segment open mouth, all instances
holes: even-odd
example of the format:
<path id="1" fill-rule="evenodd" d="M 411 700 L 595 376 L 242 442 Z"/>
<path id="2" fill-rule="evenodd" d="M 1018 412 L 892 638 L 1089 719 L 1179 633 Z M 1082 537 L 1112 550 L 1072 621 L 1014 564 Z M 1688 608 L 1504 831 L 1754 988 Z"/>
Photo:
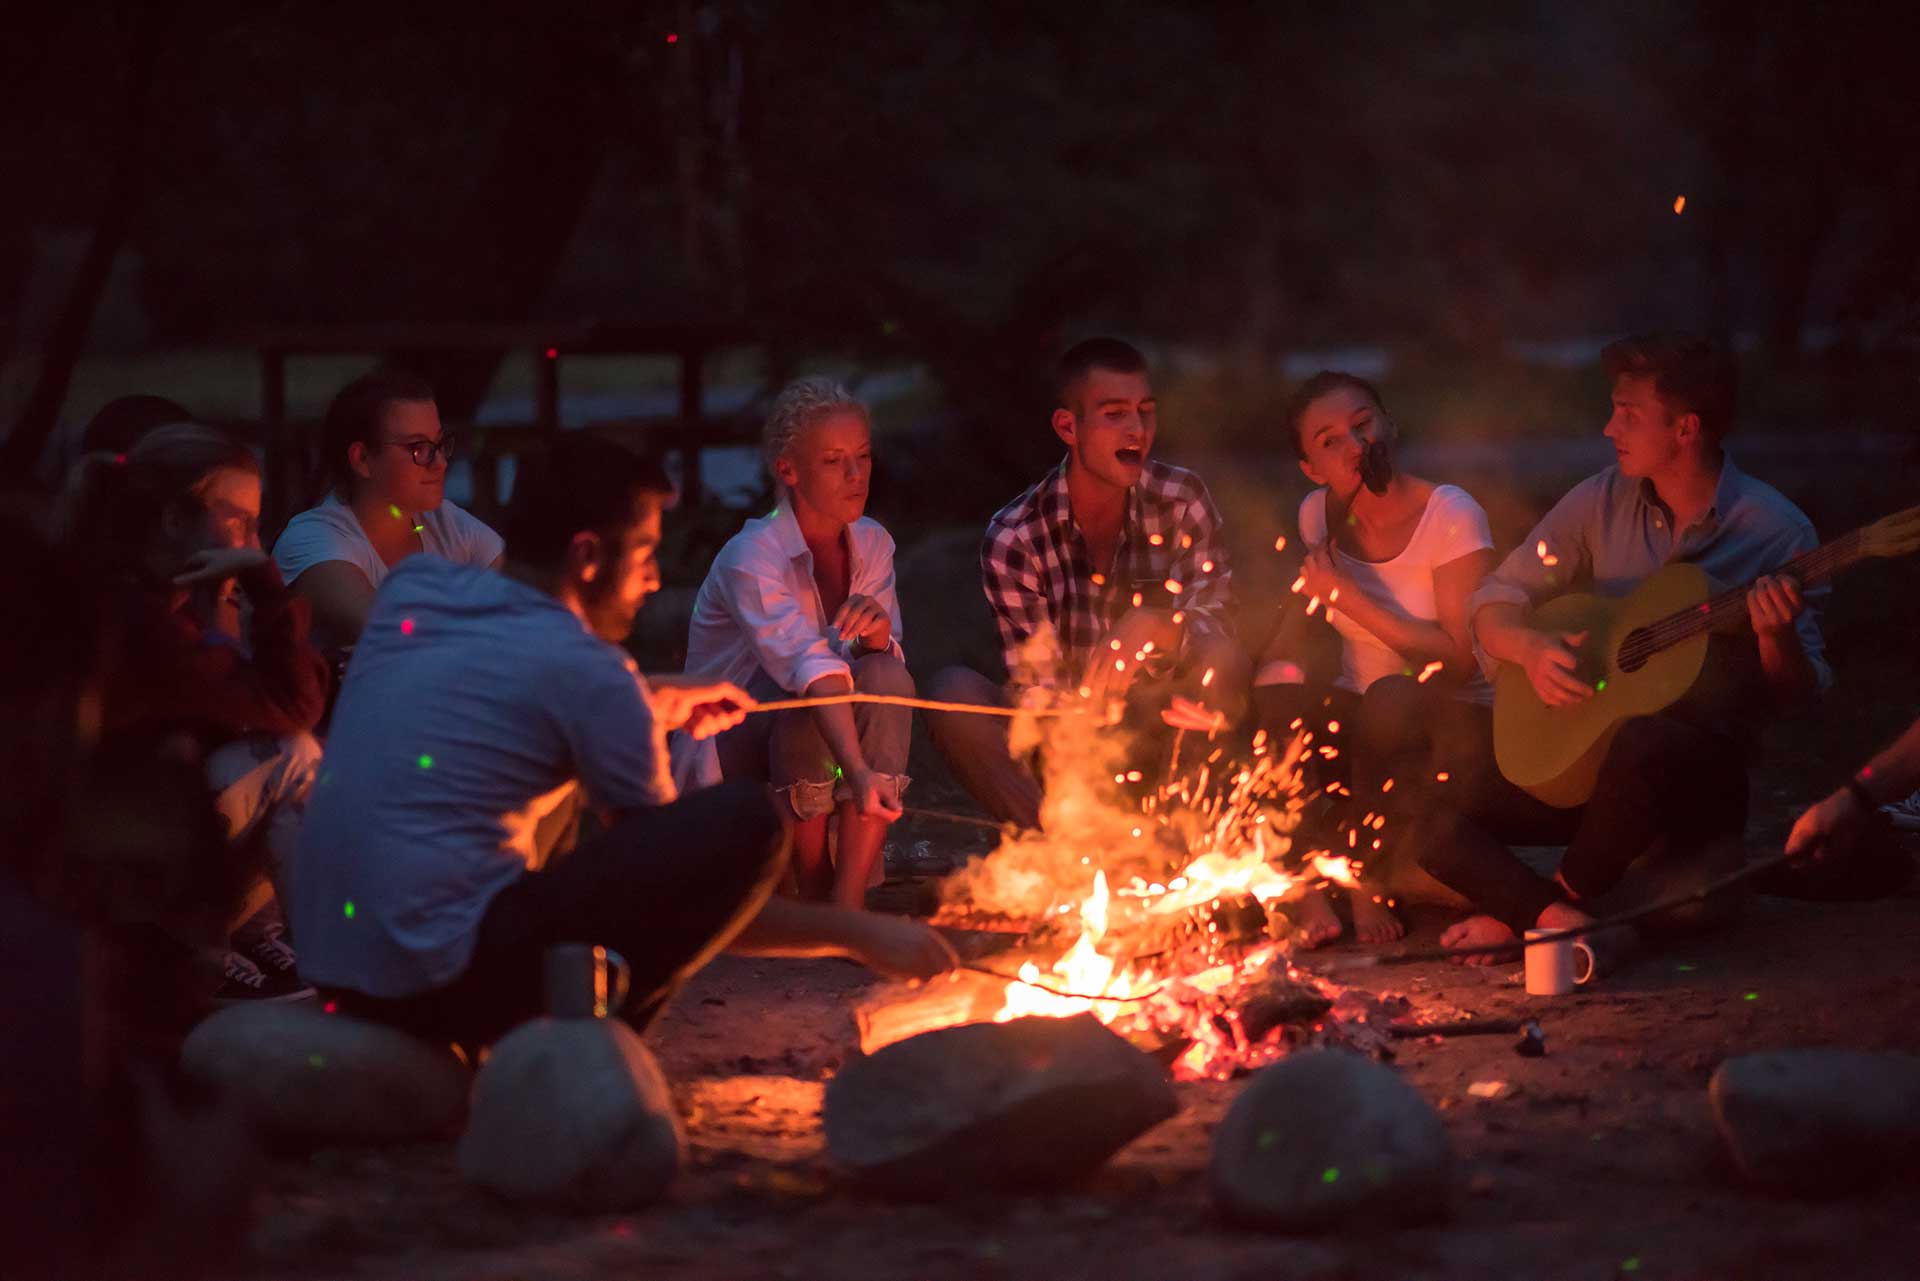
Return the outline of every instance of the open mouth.
<path id="1" fill-rule="evenodd" d="M 1136 447 L 1126 447 L 1116 451 L 1115 458 L 1124 465 L 1131 466 L 1139 466 L 1144 460 L 1144 451 Z"/>

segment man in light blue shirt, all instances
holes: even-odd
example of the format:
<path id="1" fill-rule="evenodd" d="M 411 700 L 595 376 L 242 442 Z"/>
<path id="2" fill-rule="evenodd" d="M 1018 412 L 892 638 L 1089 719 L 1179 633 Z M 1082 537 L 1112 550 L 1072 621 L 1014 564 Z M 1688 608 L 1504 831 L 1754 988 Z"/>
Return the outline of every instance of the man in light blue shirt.
<path id="1" fill-rule="evenodd" d="M 1738 865 L 1747 806 L 1746 749 L 1763 714 L 1806 698 L 1830 682 L 1815 606 L 1825 592 L 1772 572 L 1819 544 L 1811 523 L 1783 494 L 1737 468 L 1721 445 L 1733 419 L 1737 376 L 1732 359 L 1704 339 L 1646 334 L 1609 345 L 1602 358 L 1613 380 L 1613 412 L 1605 431 L 1618 462 L 1570 491 L 1474 593 L 1468 605 L 1474 642 L 1489 672 L 1503 662 L 1522 667 L 1542 701 L 1558 707 L 1592 697 L 1594 688 L 1577 673 L 1580 636 L 1538 630 L 1528 624 L 1528 609 L 1572 589 L 1619 597 L 1669 562 L 1690 562 L 1729 586 L 1753 580 L 1747 599 L 1750 634 L 1714 637 L 1714 652 L 1697 691 L 1666 712 L 1627 720 L 1611 743 L 1592 800 L 1571 810 L 1548 807 L 1503 779 L 1493 761 L 1490 709 L 1425 708 L 1428 754 L 1407 770 L 1391 808 L 1401 822 L 1400 843 L 1414 851 L 1424 869 L 1472 901 L 1477 913 L 1442 933 L 1443 946 L 1482 947 L 1513 941 L 1527 929 L 1577 926 L 1592 921 L 1589 910 L 1643 854 Z M 1506 842 L 1568 846 L 1556 876 L 1542 877 L 1515 858 Z"/>
<path id="2" fill-rule="evenodd" d="M 351 664 L 332 725 L 327 762 L 309 804 L 292 875 L 292 921 L 305 977 L 347 1011 L 463 1043 L 484 1044 L 542 1010 L 542 957 L 553 943 L 603 944 L 631 965 L 632 996 L 621 1014 L 640 1026 L 687 976 L 724 947 L 770 955 L 846 955 L 893 976 L 926 978 L 953 965 L 952 951 L 923 924 L 768 897 L 787 859 L 787 826 L 764 786 L 732 783 L 679 798 L 666 768 L 663 732 L 683 727 L 700 737 L 739 722 L 752 701 L 732 684 L 647 681 L 620 647 L 644 598 L 657 588 L 660 511 L 671 491 L 661 472 L 611 443 L 580 436 L 557 443 L 551 459 L 521 475 L 508 523 L 508 553 L 502 573 L 427 556 L 409 557 L 382 584 Z M 542 821 L 580 790 L 604 814 L 603 832 L 562 856 L 540 847 Z"/>

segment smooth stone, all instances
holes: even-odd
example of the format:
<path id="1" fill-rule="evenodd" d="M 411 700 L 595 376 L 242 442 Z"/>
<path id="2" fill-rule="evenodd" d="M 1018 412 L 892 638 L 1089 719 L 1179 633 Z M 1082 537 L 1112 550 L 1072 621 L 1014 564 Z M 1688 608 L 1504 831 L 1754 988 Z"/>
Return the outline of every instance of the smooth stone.
<path id="1" fill-rule="evenodd" d="M 830 1084 L 824 1101 L 828 1151 L 839 1165 L 876 1190 L 914 1200 L 1060 1187 L 1087 1176 L 1133 1139 L 1179 1110 L 1164 1069 L 1087 1014 L 1068 1018 L 1034 1017 L 945 1028 L 909 1037 L 849 1063 Z"/>
<path id="2" fill-rule="evenodd" d="M 1314 1231 L 1356 1220 L 1378 1225 L 1429 1220 L 1444 1215 L 1450 1186 L 1451 1146 L 1437 1112 L 1395 1070 L 1358 1054 L 1317 1048 L 1296 1053 L 1256 1073 L 1232 1105 L 1214 1135 L 1209 1181 L 1217 1207 L 1234 1222 L 1289 1231 Z"/>
<path id="3" fill-rule="evenodd" d="M 589 1211 L 636 1209 L 662 1198 L 683 1161 L 685 1134 L 665 1077 L 635 1031 L 619 1019 L 540 1018 L 520 1026 L 496 1043 L 477 1076 L 470 1118 L 457 1155 L 464 1177 L 511 1199 Z"/>
<path id="4" fill-rule="evenodd" d="M 1728 1059 L 1716 1070 L 1709 1084 L 1709 1099 L 1718 1129 L 1741 1176 L 1755 1185 L 1804 1194 L 1837 1193 L 1868 1184 L 1888 1174 L 1910 1171 L 1920 1155 L 1920 1058 L 1910 1054 L 1826 1048 L 1803 1048 L 1762 1052 Z"/>
<path id="5" fill-rule="evenodd" d="M 324 1012 L 312 1003 L 265 1002 L 229 1006 L 202 1020 L 187 1037 L 181 1053 L 181 1068 L 190 1077 L 236 1098 L 260 1130 L 277 1141 L 310 1145 L 362 1145 L 440 1137 L 455 1131 L 465 1113 L 473 1075 L 455 1051 L 388 1026 Z"/>

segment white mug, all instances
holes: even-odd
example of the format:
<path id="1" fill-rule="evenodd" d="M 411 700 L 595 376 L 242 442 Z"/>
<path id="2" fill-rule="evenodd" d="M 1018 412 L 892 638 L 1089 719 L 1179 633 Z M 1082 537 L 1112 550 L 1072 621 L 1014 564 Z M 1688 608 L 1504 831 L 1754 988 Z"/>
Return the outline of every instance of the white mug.
<path id="1" fill-rule="evenodd" d="M 1549 996 L 1570 994 L 1575 986 L 1587 984 L 1595 970 L 1593 953 L 1583 939 L 1561 937 L 1544 942 L 1534 942 L 1541 936 L 1559 933 L 1554 930 L 1535 929 L 1526 931 L 1525 966 L 1525 986 L 1528 994 Z"/>

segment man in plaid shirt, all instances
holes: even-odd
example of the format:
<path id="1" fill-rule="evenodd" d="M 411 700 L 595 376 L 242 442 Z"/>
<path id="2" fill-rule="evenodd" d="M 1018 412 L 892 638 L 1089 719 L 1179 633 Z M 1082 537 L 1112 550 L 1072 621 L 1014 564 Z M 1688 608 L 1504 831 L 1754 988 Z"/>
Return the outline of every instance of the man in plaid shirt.
<path id="1" fill-rule="evenodd" d="M 981 551 L 983 579 L 1013 684 L 1110 705 L 1128 700 L 1151 715 L 1179 697 L 1236 721 L 1245 711 L 1250 668 L 1227 619 L 1232 580 L 1218 511 L 1196 474 L 1148 459 L 1157 429 L 1157 408 L 1143 355 L 1125 342 L 1102 337 L 1077 344 L 1061 358 L 1052 426 L 1069 451 L 1062 464 L 992 518 Z M 1041 789 L 1029 770 L 1007 754 L 1005 726 L 994 719 L 962 713 L 929 713 L 929 730 L 963 784 L 997 819 L 1037 826 Z M 1007 705 L 1007 693 L 971 669 L 951 668 L 935 675 L 929 695 L 943 701 Z"/>

